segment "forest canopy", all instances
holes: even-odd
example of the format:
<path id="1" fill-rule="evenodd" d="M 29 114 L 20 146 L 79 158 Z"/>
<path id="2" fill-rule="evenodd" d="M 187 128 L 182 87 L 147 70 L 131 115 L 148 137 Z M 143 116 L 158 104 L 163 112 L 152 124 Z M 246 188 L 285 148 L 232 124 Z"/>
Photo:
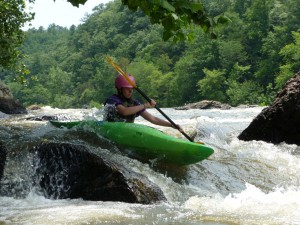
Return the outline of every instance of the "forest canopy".
<path id="1" fill-rule="evenodd" d="M 221 14 L 214 18 L 208 16 L 203 9 L 203 4 L 198 1 L 178 1 L 162 0 L 158 1 L 144 0 L 140 1 L 132 0 L 121 0 L 122 4 L 127 6 L 131 10 L 136 11 L 140 9 L 149 17 L 151 22 L 161 24 L 164 26 L 163 39 L 167 40 L 171 38 L 175 41 L 182 41 L 186 39 L 191 39 L 193 34 L 192 23 L 196 24 L 201 27 L 206 32 L 210 32 L 213 38 L 215 35 L 212 28 L 218 23 L 224 23 L 229 19 Z M 34 3 L 36 0 L 8 0 L 0 2 L 0 48 L 1 52 L 0 59 L 0 66 L 6 69 L 10 68 L 20 72 L 21 76 L 27 73 L 25 65 L 19 65 L 23 56 L 18 49 L 24 40 L 24 33 L 22 28 L 26 23 L 30 23 L 34 18 L 35 13 L 27 13 L 25 10 L 26 3 Z M 77 7 L 81 4 L 84 4 L 88 0 L 67 0 L 72 4 Z"/>
<path id="2" fill-rule="evenodd" d="M 20 49 L 26 56 L 24 63 L 30 71 L 26 85 L 14 82 L 15 74 L 7 71 L 0 73 L 0 77 L 10 88 L 13 92 L 14 96 L 26 105 L 38 104 L 64 108 L 77 107 L 101 107 L 107 96 L 115 92 L 114 83 L 116 73 L 113 69 L 104 59 L 106 55 L 110 56 L 120 65 L 122 69 L 134 75 L 140 88 L 163 107 L 171 107 L 206 99 L 219 101 L 233 105 L 246 104 L 258 104 L 265 105 L 270 103 L 276 93 L 289 78 L 299 70 L 299 58 L 300 34 L 298 30 L 300 19 L 300 0 L 253 0 L 249 1 L 235 0 L 218 0 L 202 1 L 205 9 L 210 15 L 219 15 L 224 13 L 231 19 L 231 23 L 218 26 L 214 30 L 219 38 L 214 39 L 200 27 L 194 27 L 194 40 L 190 42 L 185 41 L 177 43 L 162 40 L 164 28 L 161 24 L 152 24 L 149 17 L 141 9 L 137 9 L 134 13 L 118 0 L 105 4 L 101 4 L 96 7 L 91 15 L 87 16 L 80 26 L 62 27 L 53 24 L 46 28 L 30 29 L 25 32 L 26 38 Z"/>
<path id="3" fill-rule="evenodd" d="M 228 22 L 230 19 L 222 14 L 217 15 L 213 17 L 208 15 L 201 1 L 180 1 L 161 0 L 157 1 L 145 0 L 122 0 L 122 4 L 127 6 L 131 10 L 136 12 L 139 8 L 146 15 L 150 18 L 150 22 L 153 24 L 161 24 L 164 30 L 163 33 L 163 39 L 166 41 L 171 38 L 175 41 L 180 41 L 193 39 L 193 24 L 201 27 L 204 32 L 209 32 L 212 38 L 216 38 L 216 35 L 213 29 L 217 24 L 222 24 Z M 67 0 L 75 6 L 79 6 L 79 4 L 83 4 L 89 0 Z"/>
<path id="4" fill-rule="evenodd" d="M 24 39 L 24 33 L 21 28 L 25 25 L 24 24 L 32 20 L 34 16 L 34 13 L 25 13 L 25 1 L 21 0 L 18 1 L 14 0 L 6 0 L 0 2 L 0 69 L 3 68 L 10 69 L 14 68 L 15 71 L 24 69 L 24 65 L 19 65 L 18 61 L 22 59 L 22 55 L 19 49 Z M 30 3 L 33 0 L 29 0 Z"/>

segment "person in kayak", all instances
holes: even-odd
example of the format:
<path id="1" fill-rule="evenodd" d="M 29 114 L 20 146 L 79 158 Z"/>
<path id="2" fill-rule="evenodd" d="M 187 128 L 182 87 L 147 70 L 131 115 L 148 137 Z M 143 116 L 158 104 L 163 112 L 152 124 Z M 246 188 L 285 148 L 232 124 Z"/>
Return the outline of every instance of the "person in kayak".
<path id="1" fill-rule="evenodd" d="M 131 122 L 133 123 L 136 117 L 141 116 L 148 121 L 154 124 L 162 126 L 171 127 L 175 128 L 170 122 L 159 118 L 154 116 L 145 110 L 148 108 L 152 108 L 155 107 L 156 103 L 153 99 L 150 103 L 148 102 L 142 104 L 137 100 L 133 98 L 133 87 L 120 73 L 115 80 L 115 86 L 117 90 L 117 94 L 110 96 L 106 101 L 104 105 L 104 116 L 102 120 L 112 122 Z M 129 74 L 128 75 L 129 79 L 135 84 L 135 78 Z M 176 125 L 180 128 L 181 130 L 180 126 Z"/>

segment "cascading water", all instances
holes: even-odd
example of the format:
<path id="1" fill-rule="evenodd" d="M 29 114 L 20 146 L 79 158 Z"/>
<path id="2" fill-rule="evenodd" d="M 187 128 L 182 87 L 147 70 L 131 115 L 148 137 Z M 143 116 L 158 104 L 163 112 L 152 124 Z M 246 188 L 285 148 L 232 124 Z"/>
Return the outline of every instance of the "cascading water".
<path id="1" fill-rule="evenodd" d="M 140 162 L 125 155 L 113 144 L 89 130 L 80 131 L 75 129 L 58 129 L 52 126 L 46 121 L 31 121 L 24 118 L 48 115 L 71 120 L 92 119 L 102 120 L 102 112 L 95 109 L 68 109 L 64 110 L 45 107 L 40 110 L 30 112 L 29 115 L 15 116 L 8 116 L 1 113 L 0 137 L 7 149 L 7 158 L 3 176 L 0 185 L 0 224 L 81 224 L 85 223 L 96 224 L 300 224 L 300 146 L 283 144 L 278 145 L 257 141 L 244 142 L 237 139 L 237 135 L 243 130 L 262 109 L 261 107 L 245 108 L 233 108 L 229 110 L 214 109 L 208 110 L 191 110 L 183 111 L 171 109 L 163 109 L 165 113 L 188 133 L 196 129 L 197 133 L 196 140 L 201 140 L 215 149 L 215 153 L 207 160 L 185 167 L 170 166 L 162 167 L 157 167 L 154 162 L 149 164 Z M 30 150 L 43 140 L 81 144 L 123 164 L 137 172 L 145 175 L 162 189 L 168 201 L 151 205 L 130 204 L 118 202 L 100 202 L 86 201 L 79 199 L 54 200 L 43 197 L 31 181 L 34 170 L 34 155 Z M 154 126 L 173 136 L 182 136 L 179 132 L 173 129 Z M 153 126 L 139 118 L 136 122 Z M 161 116 L 152 108 L 151 113 Z"/>

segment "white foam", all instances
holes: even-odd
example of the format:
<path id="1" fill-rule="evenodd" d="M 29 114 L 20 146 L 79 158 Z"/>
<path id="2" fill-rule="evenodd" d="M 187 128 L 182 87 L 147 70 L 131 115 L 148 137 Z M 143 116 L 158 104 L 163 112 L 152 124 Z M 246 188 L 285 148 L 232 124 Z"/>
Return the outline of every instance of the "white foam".
<path id="1" fill-rule="evenodd" d="M 224 197 L 218 194 L 212 197 L 204 197 L 194 196 L 184 203 L 187 209 L 192 209 L 204 215 L 217 215 L 223 217 L 230 218 L 236 222 L 247 224 L 251 224 L 251 222 L 258 224 L 272 223 L 277 224 L 296 224 L 300 222 L 300 191 L 299 187 L 290 187 L 286 189 L 280 188 L 268 193 L 264 193 L 258 188 L 250 184 L 246 184 L 246 189 L 240 193 L 229 194 L 228 196 Z"/>

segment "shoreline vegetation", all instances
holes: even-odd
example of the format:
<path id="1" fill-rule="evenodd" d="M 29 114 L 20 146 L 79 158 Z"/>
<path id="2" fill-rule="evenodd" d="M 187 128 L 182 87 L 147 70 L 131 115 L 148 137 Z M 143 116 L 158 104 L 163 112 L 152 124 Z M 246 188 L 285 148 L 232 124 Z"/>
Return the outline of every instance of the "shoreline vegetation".
<path id="1" fill-rule="evenodd" d="M 296 59 L 299 54 L 297 49 L 300 38 L 295 21 L 300 21 L 297 1 L 290 1 L 281 5 L 279 0 L 270 2 L 254 0 L 245 2 L 225 0 L 221 5 L 217 5 L 212 1 L 205 2 L 205 6 L 209 13 L 214 14 L 224 13 L 231 19 L 231 23 L 219 26 L 215 30 L 218 35 L 218 39 L 212 39 L 199 28 L 195 27 L 193 41 L 174 43 L 170 41 L 162 42 L 162 27 L 158 25 L 152 25 L 147 17 L 139 10 L 134 13 L 117 1 L 113 1 L 95 8 L 94 12 L 86 17 L 81 25 L 67 28 L 53 24 L 46 28 L 30 29 L 25 32 L 26 38 L 20 50 L 27 56 L 24 60 L 24 64 L 30 73 L 25 76 L 26 80 L 23 84 L 16 82 L 16 74 L 8 71 L 0 71 L 0 78 L 10 89 L 15 97 L 27 107 L 34 104 L 47 105 L 60 108 L 81 108 L 95 107 L 100 108 L 106 97 L 115 92 L 113 82 L 117 74 L 104 60 L 105 56 L 113 57 L 123 70 L 135 76 L 139 82 L 139 87 L 149 96 L 159 102 L 160 107 L 176 107 L 205 100 L 218 101 L 232 106 L 245 105 L 270 105 L 276 95 L 281 89 L 285 82 L 299 70 L 300 66 Z"/>

